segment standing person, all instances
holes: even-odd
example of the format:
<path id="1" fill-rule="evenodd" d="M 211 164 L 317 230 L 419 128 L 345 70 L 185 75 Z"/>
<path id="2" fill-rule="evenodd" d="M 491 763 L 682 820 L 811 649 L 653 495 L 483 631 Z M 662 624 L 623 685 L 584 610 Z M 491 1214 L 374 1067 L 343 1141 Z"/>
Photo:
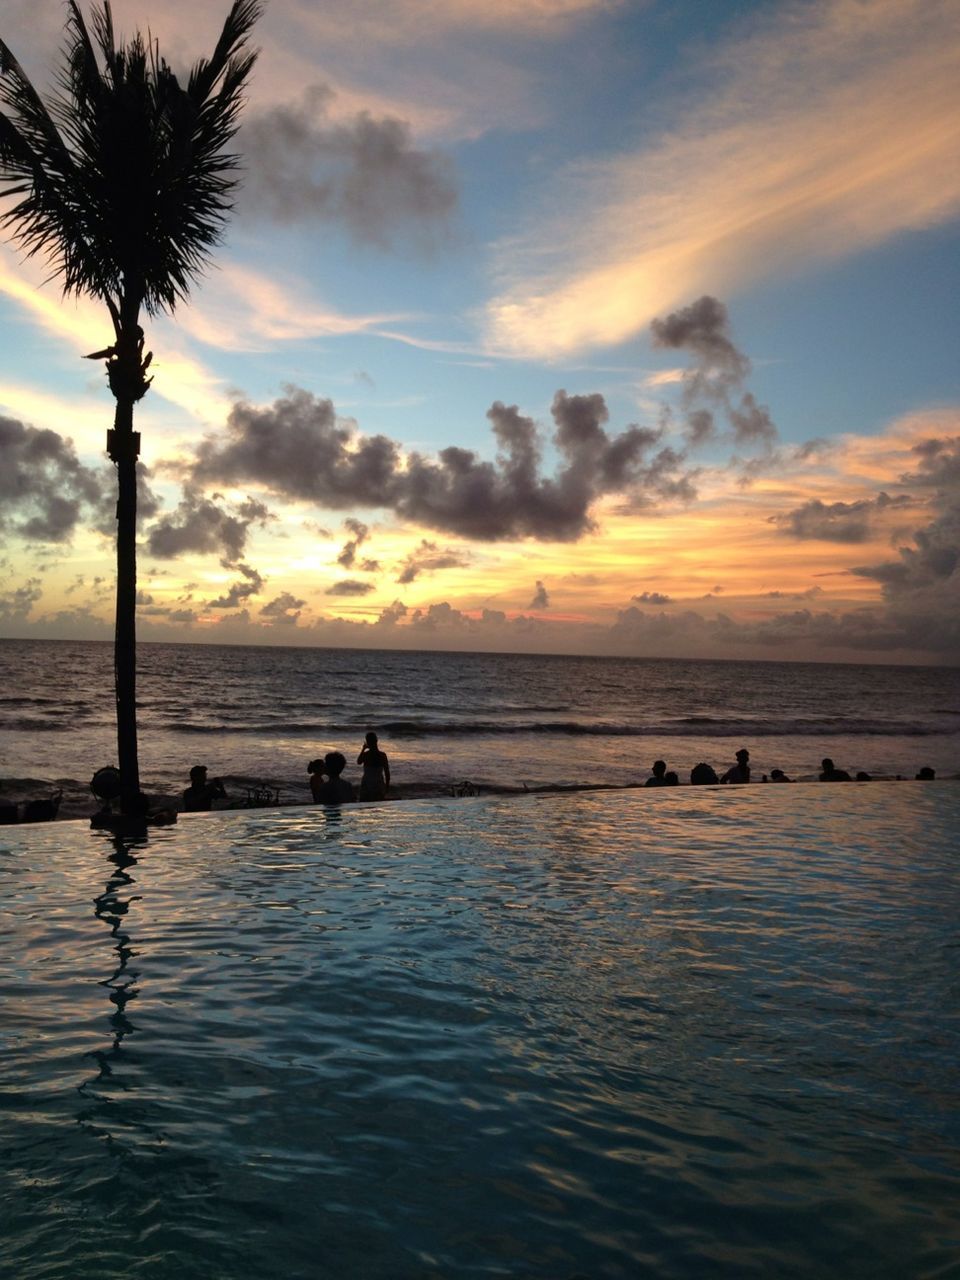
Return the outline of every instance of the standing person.
<path id="1" fill-rule="evenodd" d="M 359 796 L 360 800 L 384 800 L 390 784 L 390 769 L 387 755 L 379 747 L 377 734 L 370 730 L 365 736 L 365 741 L 356 762 L 364 768 L 360 783 Z"/>
<path id="2" fill-rule="evenodd" d="M 208 811 L 212 809 L 213 798 L 226 798 L 227 794 L 220 777 L 207 782 L 207 766 L 195 765 L 190 770 L 190 786 L 182 792 L 183 805 L 186 812 Z"/>
<path id="3" fill-rule="evenodd" d="M 720 783 L 750 783 L 749 750 L 742 748 L 736 752 L 736 764 L 730 767 L 719 779 Z"/>

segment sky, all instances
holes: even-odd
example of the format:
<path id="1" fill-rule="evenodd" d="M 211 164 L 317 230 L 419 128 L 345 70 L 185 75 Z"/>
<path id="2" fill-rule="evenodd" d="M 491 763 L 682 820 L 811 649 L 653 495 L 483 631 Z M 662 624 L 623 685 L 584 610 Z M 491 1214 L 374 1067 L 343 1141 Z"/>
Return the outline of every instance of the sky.
<path id="1" fill-rule="evenodd" d="M 135 414 L 142 437 L 138 633 L 141 640 L 694 657 L 957 664 L 960 656 L 960 4 L 955 0 L 725 0 L 270 0 L 254 34 L 260 51 L 237 140 L 244 180 L 221 244 L 185 306 L 146 325 L 155 382 Z M 100 364 L 80 359 L 111 341 L 109 317 L 96 301 L 69 299 L 9 238 L 0 245 L 0 636 L 109 639 L 113 626 L 115 473 L 104 452 L 114 405 Z M 150 32 L 178 72 L 214 48 L 226 0 L 115 0 L 117 33 Z M 0 34 L 38 88 L 49 87 L 63 40 L 61 0 L 4 0 Z"/>

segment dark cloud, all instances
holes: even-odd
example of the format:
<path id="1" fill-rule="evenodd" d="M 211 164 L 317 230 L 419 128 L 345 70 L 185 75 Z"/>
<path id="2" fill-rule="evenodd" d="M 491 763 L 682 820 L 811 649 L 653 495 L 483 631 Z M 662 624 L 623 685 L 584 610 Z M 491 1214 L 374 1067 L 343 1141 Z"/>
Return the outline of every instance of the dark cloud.
<path id="1" fill-rule="evenodd" d="M 260 594 L 265 584 L 264 579 L 256 569 L 244 563 L 237 563 L 235 567 L 241 574 L 242 578 L 232 584 L 226 593 L 222 596 L 207 602 L 207 608 L 230 609 L 238 608 L 252 596 Z"/>
<path id="2" fill-rule="evenodd" d="M 535 591 L 528 607 L 533 609 L 542 610 L 548 609 L 550 603 L 549 594 L 544 584 L 541 580 L 537 580 L 535 584 Z"/>
<path id="3" fill-rule="evenodd" d="M 241 131 L 241 144 L 247 171 L 239 206 L 282 223 L 321 222 L 341 224 L 356 241 L 387 247 L 399 232 L 412 232 L 420 241 L 444 228 L 458 201 L 451 162 L 439 152 L 416 148 L 407 122 L 391 117 L 376 118 L 364 111 L 346 119 L 330 119 L 330 107 L 336 94 L 326 85 L 309 86 L 298 105 L 279 106 L 249 116 Z"/>
<path id="4" fill-rule="evenodd" d="M 19 587 L 12 590 L 0 593 L 0 620 L 7 622 L 20 621 L 25 621 L 36 603 L 41 599 L 43 594 L 40 579 L 30 578 Z"/>
<path id="5" fill-rule="evenodd" d="M 344 579 L 332 584 L 324 593 L 331 596 L 363 596 L 375 590 L 374 584 L 354 579 Z"/>
<path id="6" fill-rule="evenodd" d="M 791 511 L 769 517 L 767 522 L 777 526 L 783 534 L 794 538 L 832 541 L 842 543 L 857 543 L 865 541 L 871 534 L 873 522 L 877 515 L 891 508 L 914 505 L 914 500 L 906 495 L 892 497 L 882 491 L 876 498 L 845 502 L 826 503 L 819 499 L 812 499 Z"/>
<path id="7" fill-rule="evenodd" d="M 767 446 L 763 453 L 749 458 L 734 456 L 729 461 L 728 468 L 737 478 L 738 487 L 746 489 L 760 478 L 826 459 L 836 446 L 817 437 L 797 445 Z"/>
<path id="8" fill-rule="evenodd" d="M 101 486 L 101 494 L 92 514 L 93 528 L 105 537 L 115 539 L 117 527 L 116 507 L 117 499 L 117 485 L 114 467 L 107 465 L 98 474 Z M 150 486 L 151 472 L 144 464 L 138 462 L 136 473 L 137 493 L 137 529 L 142 530 L 146 523 L 156 517 L 162 506 L 162 501 Z"/>
<path id="9" fill-rule="evenodd" d="M 410 617 L 409 626 L 420 631 L 453 630 L 465 630 L 470 628 L 472 621 L 470 617 L 446 602 L 439 602 L 430 605 L 426 610 L 416 609 Z"/>
<path id="10" fill-rule="evenodd" d="M 914 445 L 912 451 L 917 455 L 919 462 L 919 469 L 901 477 L 904 483 L 915 485 L 930 485 L 946 491 L 960 492 L 960 437 L 946 438 L 931 438 Z"/>
<path id="11" fill-rule="evenodd" d="M 925 527 L 914 532 L 914 546 L 905 545 L 898 548 L 899 560 L 872 566 L 857 567 L 852 570 L 856 575 L 872 578 L 887 585 L 892 598 L 899 593 L 921 589 L 958 587 L 957 570 L 960 563 L 960 504 L 952 506 Z"/>
<path id="12" fill-rule="evenodd" d="M 672 603 L 672 598 L 666 594 L 654 591 L 653 592 L 645 590 L 641 593 L 632 597 L 632 601 L 636 603 L 658 606 L 666 605 Z"/>
<path id="13" fill-rule="evenodd" d="M 261 502 L 249 499 L 231 509 L 217 501 L 219 494 L 210 499 L 188 484 L 184 489 L 182 498 L 175 511 L 162 517 L 148 532 L 147 551 L 158 558 L 167 559 L 190 553 L 218 554 L 231 566 L 240 561 L 243 555 L 249 530 L 253 524 L 263 527 L 273 516 Z"/>
<path id="14" fill-rule="evenodd" d="M 930 438 L 913 446 L 918 460 L 918 470 L 903 476 L 904 482 L 931 490 L 927 506 L 931 519 L 912 533 L 913 542 L 898 547 L 896 560 L 855 567 L 853 574 L 881 583 L 886 622 L 905 638 L 905 646 L 928 650 L 941 650 L 954 660 L 960 651 L 960 436 L 947 439 Z"/>
<path id="15" fill-rule="evenodd" d="M 377 624 L 389 627 L 397 626 L 408 613 L 408 607 L 400 600 L 395 600 L 392 604 L 383 608 L 377 620 Z"/>
<path id="16" fill-rule="evenodd" d="M 824 458 L 834 451 L 836 446 L 834 442 L 818 437 L 814 437 L 793 447 L 794 458 L 798 461 L 818 460 Z"/>
<path id="17" fill-rule="evenodd" d="M 392 504 L 396 475 L 400 467 L 400 448 L 384 436 L 358 437 L 352 425 L 338 423 L 332 402 L 295 389 L 270 407 L 261 410 L 244 403 L 236 403 L 229 414 L 225 438 L 207 438 L 198 448 L 193 474 L 196 482 L 233 484 L 257 482 L 279 494 L 335 510 L 357 506 L 388 507 Z"/>
<path id="18" fill-rule="evenodd" d="M 442 449 L 435 459 L 414 452 L 403 458 L 399 445 L 383 436 L 362 437 L 352 425 L 338 420 L 331 402 L 294 390 L 265 410 L 238 403 L 230 412 L 225 437 L 206 439 L 198 448 L 192 477 L 196 484 L 259 484 L 279 494 L 335 509 L 350 507 L 385 508 L 405 520 L 479 541 L 530 538 L 573 542 L 595 527 L 589 509 L 603 495 L 620 493 L 637 502 L 688 500 L 694 492 L 682 455 L 669 448 L 653 452 L 661 431 L 631 425 L 617 435 L 606 432 L 608 411 L 601 395 L 570 396 L 559 390 L 553 400 L 554 444 L 561 461 L 552 476 L 541 475 L 543 440 L 532 419 L 497 401 L 487 413 L 498 449 L 493 463 L 458 445 Z"/>
<path id="19" fill-rule="evenodd" d="M 343 523 L 352 536 L 348 539 L 337 558 L 337 562 L 344 568 L 351 568 L 354 564 L 359 547 L 366 541 L 369 535 L 369 529 L 367 525 L 357 519 L 350 517 Z"/>
<path id="20" fill-rule="evenodd" d="M 709 442 L 715 438 L 717 434 L 713 412 L 702 408 L 689 410 L 686 416 L 685 432 L 688 444 L 692 448 L 696 448 Z"/>
<path id="21" fill-rule="evenodd" d="M 72 441 L 50 430 L 41 430 L 6 417 L 0 417 L 0 534 L 11 533 L 30 541 L 62 544 L 70 539 L 86 507 L 95 507 L 103 495 L 104 476 L 79 462 Z"/>
<path id="22" fill-rule="evenodd" d="M 780 590 L 771 590 L 764 593 L 766 598 L 796 600 L 813 599 L 822 594 L 823 590 L 820 586 L 814 585 L 801 592 L 787 592 Z"/>
<path id="23" fill-rule="evenodd" d="M 729 418 L 734 430 L 734 438 L 738 444 L 748 444 L 753 442 L 770 443 L 777 438 L 777 430 L 766 407 L 758 404 L 752 393 L 747 392 L 742 396 L 739 405 L 730 407 Z"/>
<path id="24" fill-rule="evenodd" d="M 736 348 L 729 335 L 728 313 L 724 304 L 714 297 L 704 295 L 695 302 L 661 319 L 654 319 L 650 326 L 657 347 L 688 351 L 697 359 L 695 365 L 685 376 L 685 385 L 695 394 L 711 398 L 716 395 L 718 387 L 724 387 L 728 392 L 737 388 L 750 372 L 750 360 Z"/>
<path id="25" fill-rule="evenodd" d="M 284 592 L 279 595 L 262 607 L 259 611 L 259 615 L 275 626 L 296 626 L 300 617 L 300 612 L 307 601 L 295 597 L 289 592 Z"/>
<path id="26" fill-rule="evenodd" d="M 853 651 L 898 654 L 917 650 L 948 658 L 955 657 L 960 639 L 959 613 L 914 618 L 885 608 L 865 608 L 839 613 L 802 608 L 754 621 L 737 621 L 723 613 L 710 618 L 694 611 L 649 613 L 632 606 L 618 614 L 617 620 L 606 635 L 610 645 L 616 651 L 627 653 L 717 654 L 765 649 L 793 654 Z"/>
<path id="27" fill-rule="evenodd" d="M 446 568 L 465 567 L 471 562 L 469 557 L 450 548 L 440 548 L 432 542 L 423 538 L 417 548 L 410 552 L 403 562 L 397 582 L 401 584 L 409 584 L 423 573 L 433 573 Z"/>
<path id="28" fill-rule="evenodd" d="M 690 446 L 700 445 L 714 438 L 716 429 L 713 413 L 705 405 L 720 407 L 725 415 L 737 443 L 771 446 L 777 437 L 777 430 L 766 407 L 758 404 L 744 384 L 752 368 L 748 357 L 737 348 L 730 337 L 728 313 L 724 304 L 714 297 L 706 296 L 662 319 L 653 320 L 650 327 L 655 347 L 688 352 L 692 357 L 692 365 L 684 374 L 682 386 L 686 417 L 685 434 Z"/>

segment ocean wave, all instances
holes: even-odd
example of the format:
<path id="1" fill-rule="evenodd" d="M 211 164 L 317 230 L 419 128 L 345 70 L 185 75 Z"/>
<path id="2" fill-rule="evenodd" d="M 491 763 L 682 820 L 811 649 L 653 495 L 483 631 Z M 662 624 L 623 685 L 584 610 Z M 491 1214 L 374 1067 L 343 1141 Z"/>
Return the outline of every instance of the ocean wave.
<path id="1" fill-rule="evenodd" d="M 37 732 L 41 733 L 56 732 L 68 733 L 76 730 L 77 718 L 55 720 L 39 719 L 30 717 L 0 718 L 0 732 Z"/>
<path id="2" fill-rule="evenodd" d="M 664 737 L 730 738 L 876 736 L 921 737 L 944 734 L 944 724 L 835 717 L 808 719 L 712 718 L 701 715 L 636 724 L 608 721 L 552 720 L 511 721 L 483 719 L 465 720 L 404 719 L 379 723 L 375 728 L 383 738 L 408 738 L 540 735 L 637 738 Z M 164 729 L 187 735 L 285 736 L 311 738 L 340 736 L 362 738 L 370 722 L 298 722 L 270 721 L 228 723 L 165 722 Z M 67 726 L 42 725 L 46 728 L 63 728 Z"/>

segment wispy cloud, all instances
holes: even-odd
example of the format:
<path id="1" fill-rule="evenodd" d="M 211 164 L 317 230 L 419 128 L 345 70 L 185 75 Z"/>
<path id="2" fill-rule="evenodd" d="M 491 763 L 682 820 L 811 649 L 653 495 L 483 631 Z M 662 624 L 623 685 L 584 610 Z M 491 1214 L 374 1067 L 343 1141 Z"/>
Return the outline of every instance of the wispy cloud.
<path id="1" fill-rule="evenodd" d="M 960 44 L 953 0 L 823 0 L 782 7 L 754 32 L 731 43 L 702 70 L 703 98 L 678 104 L 673 125 L 629 154 L 578 165 L 559 175 L 525 231 L 498 246 L 501 291 L 487 306 L 486 329 L 491 346 L 549 358 L 624 340 L 640 331 L 655 315 L 701 292 L 731 292 L 764 274 L 792 269 L 801 261 L 832 258 L 870 247 L 901 231 L 933 226 L 960 211 L 960 119 L 956 73 Z"/>
<path id="2" fill-rule="evenodd" d="M 220 350 L 236 352 L 263 351 L 279 343 L 378 332 L 382 326 L 397 323 L 410 317 L 394 313 L 348 315 L 326 306 L 311 296 L 298 282 L 261 272 L 233 261 L 225 261 L 220 269 L 207 280 L 190 306 L 176 316 L 184 331 L 201 341 Z"/>
<path id="3" fill-rule="evenodd" d="M 77 388 L 101 372 L 103 365 L 82 363 L 80 357 L 92 349 L 102 349 L 113 340 L 111 323 L 105 307 L 91 299 L 63 299 L 57 281 L 48 279 L 49 270 L 37 259 L 22 261 L 9 245 L 0 245 L 0 293 L 11 299 L 40 331 L 64 342 L 65 362 L 76 360 Z M 158 396 L 188 411 L 193 418 L 217 421 L 223 418 L 228 408 L 221 381 L 201 362 L 185 353 L 182 334 L 178 334 L 178 321 L 191 315 L 191 307 L 183 307 L 174 321 L 163 317 L 147 328 L 147 346 L 157 352 L 153 367 L 154 382 L 148 403 Z M 104 401 L 105 408 L 113 403 L 108 394 Z M 59 422 L 51 422 L 44 425 L 59 426 Z"/>

